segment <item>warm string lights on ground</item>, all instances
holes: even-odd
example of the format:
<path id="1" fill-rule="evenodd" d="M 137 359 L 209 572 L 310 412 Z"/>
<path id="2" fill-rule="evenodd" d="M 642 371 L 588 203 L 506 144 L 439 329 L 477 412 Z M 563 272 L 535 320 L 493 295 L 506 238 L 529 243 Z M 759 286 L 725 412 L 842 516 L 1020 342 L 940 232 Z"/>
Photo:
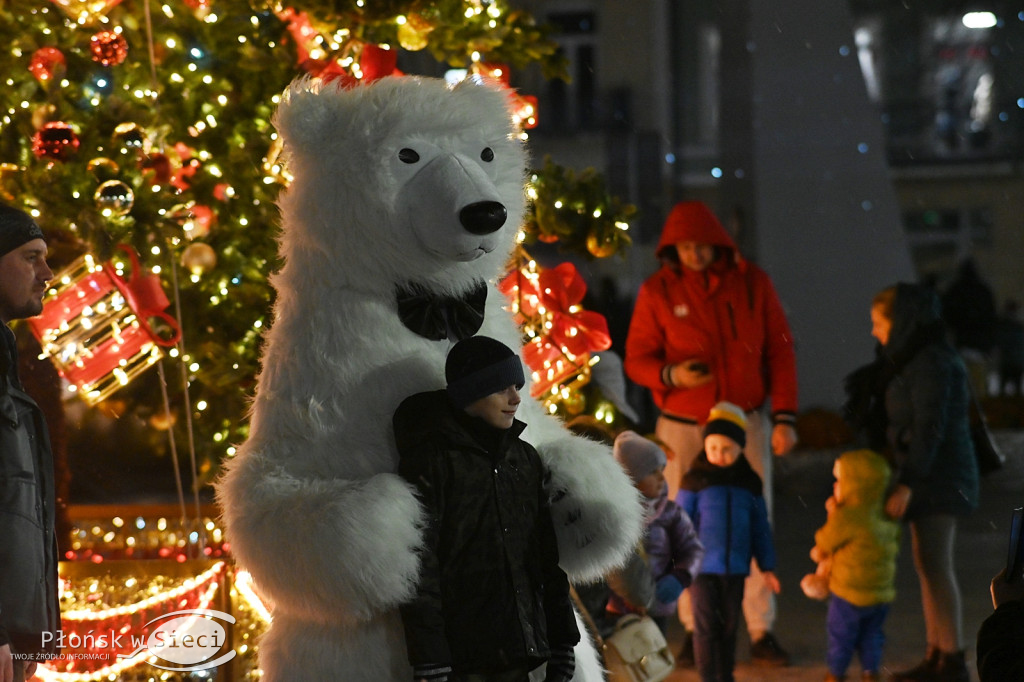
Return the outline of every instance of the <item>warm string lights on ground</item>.
<path id="1" fill-rule="evenodd" d="M 74 578 L 62 577 L 60 646 L 64 656 L 47 664 L 46 678 L 63 682 L 116 679 L 121 672 L 154 661 L 144 652 L 138 653 L 139 644 L 148 638 L 147 624 L 163 615 L 178 611 L 216 608 L 215 598 L 226 582 L 226 563 L 220 560 L 196 575 L 183 578 L 161 574 L 140 575 L 143 569 L 135 562 L 115 568 L 111 567 L 99 576 L 80 575 Z"/>
<path id="2" fill-rule="evenodd" d="M 223 533 L 214 518 L 204 516 L 196 519 L 165 517 L 154 518 L 141 516 L 127 517 L 115 516 L 111 518 L 76 519 L 64 558 L 70 561 L 88 561 L 96 563 L 113 560 L 134 559 L 163 559 L 181 562 L 193 559 L 226 557 L 228 553 Z"/>
<path id="3" fill-rule="evenodd" d="M 160 561 L 144 562 L 112 562 L 99 566 L 76 563 L 61 563 L 61 656 L 42 667 L 38 674 L 41 679 L 63 682 L 146 680 L 156 682 L 175 680 L 194 682 L 210 679 L 250 682 L 262 677 L 257 664 L 258 640 L 269 622 L 269 611 L 258 595 L 249 575 L 221 561 L 190 561 L 184 564 Z M 200 610 L 229 616 L 219 657 L 227 661 L 216 669 L 193 671 L 167 670 L 167 661 L 146 648 L 160 621 L 181 612 L 193 614 L 167 635 L 183 638 L 204 614 L 194 613 Z"/>

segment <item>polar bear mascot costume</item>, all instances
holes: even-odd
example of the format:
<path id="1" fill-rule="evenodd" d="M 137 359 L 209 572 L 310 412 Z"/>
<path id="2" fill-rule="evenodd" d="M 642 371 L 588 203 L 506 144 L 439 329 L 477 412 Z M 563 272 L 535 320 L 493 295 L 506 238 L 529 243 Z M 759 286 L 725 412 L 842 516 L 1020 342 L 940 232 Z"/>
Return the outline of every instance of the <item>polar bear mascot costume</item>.
<path id="1" fill-rule="evenodd" d="M 261 644 L 260 662 L 267 682 L 409 682 L 412 678 L 397 606 L 414 594 L 424 515 L 411 487 L 399 477 L 392 414 L 410 394 L 443 388 L 446 353 L 458 339 L 478 332 L 520 349 L 521 336 L 496 285 L 507 265 L 524 212 L 525 154 L 509 116 L 508 91 L 470 80 L 451 88 L 439 79 L 390 77 L 348 90 L 311 80 L 298 80 L 287 89 L 275 118 L 293 181 L 280 197 L 282 269 L 270 277 L 277 292 L 273 324 L 267 333 L 248 437 L 216 486 L 233 555 L 273 605 L 273 621 Z M 551 472 L 552 511 L 564 570 L 574 581 L 592 580 L 620 562 L 642 533 L 642 514 L 635 489 L 604 446 L 572 435 L 535 400 L 525 399 L 520 409 L 528 428 L 522 436 L 537 448 Z M 575 681 L 604 680 L 594 648 L 581 624 Z"/>

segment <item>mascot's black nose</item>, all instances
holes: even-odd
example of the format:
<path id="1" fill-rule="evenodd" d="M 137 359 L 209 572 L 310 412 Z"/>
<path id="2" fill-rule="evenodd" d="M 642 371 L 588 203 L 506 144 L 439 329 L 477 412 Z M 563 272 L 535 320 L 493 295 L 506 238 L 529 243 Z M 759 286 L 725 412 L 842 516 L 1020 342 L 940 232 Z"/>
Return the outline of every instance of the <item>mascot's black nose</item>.
<path id="1" fill-rule="evenodd" d="M 492 233 L 500 229 L 507 219 L 507 209 L 500 203 L 492 201 L 482 201 L 465 206 L 460 212 L 459 216 L 461 224 L 469 232 L 476 235 L 483 235 Z"/>

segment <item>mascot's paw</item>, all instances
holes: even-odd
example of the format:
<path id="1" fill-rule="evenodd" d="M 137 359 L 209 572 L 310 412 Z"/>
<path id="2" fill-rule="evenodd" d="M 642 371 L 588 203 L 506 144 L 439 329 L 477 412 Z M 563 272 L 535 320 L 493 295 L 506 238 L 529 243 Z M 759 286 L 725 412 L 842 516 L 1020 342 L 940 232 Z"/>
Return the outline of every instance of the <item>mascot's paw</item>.
<path id="1" fill-rule="evenodd" d="M 409 485 L 395 474 L 379 474 L 364 480 L 303 480 L 281 475 L 264 477 L 260 483 L 249 487 L 246 503 L 231 506 L 229 531 L 236 560 L 251 571 L 260 590 L 275 603 L 275 610 L 304 621 L 322 623 L 355 623 L 404 602 L 412 595 L 418 576 L 424 514 Z"/>
<path id="2" fill-rule="evenodd" d="M 411 597 L 418 577 L 419 566 L 418 551 L 422 542 L 423 512 L 409 485 L 395 474 L 380 474 L 353 486 L 347 494 L 335 501 L 331 509 L 331 524 L 336 532 L 333 541 L 339 565 L 335 567 L 334 585 L 344 591 L 354 611 L 365 616 L 396 606 Z"/>
<path id="3" fill-rule="evenodd" d="M 559 542 L 560 564 L 573 581 L 596 580 L 611 568 L 620 565 L 639 539 L 642 532 L 642 509 L 636 489 L 612 456 L 609 447 L 566 433 L 565 437 L 538 445 L 538 449 L 552 474 L 549 484 L 553 521 Z"/>

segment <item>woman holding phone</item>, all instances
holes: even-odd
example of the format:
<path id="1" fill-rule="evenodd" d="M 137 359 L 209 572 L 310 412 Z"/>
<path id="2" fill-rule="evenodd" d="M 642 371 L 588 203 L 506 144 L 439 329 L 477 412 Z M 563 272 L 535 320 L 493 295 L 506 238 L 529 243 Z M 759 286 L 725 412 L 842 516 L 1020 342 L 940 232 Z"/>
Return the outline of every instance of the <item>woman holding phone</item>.
<path id="1" fill-rule="evenodd" d="M 965 366 L 947 338 L 936 293 L 925 286 L 901 283 L 878 292 L 871 305 L 872 334 L 879 343 L 875 361 L 847 376 L 847 418 L 867 436 L 868 445 L 889 457 L 896 483 L 887 498 L 886 511 L 892 517 L 909 522 L 915 567 L 919 578 L 926 630 L 927 650 L 924 660 L 915 668 L 892 675 L 895 682 L 969 682 L 962 644 L 962 604 L 953 561 L 957 519 L 976 509 L 979 496 L 979 474 L 969 430 L 968 407 L 971 399 Z"/>

